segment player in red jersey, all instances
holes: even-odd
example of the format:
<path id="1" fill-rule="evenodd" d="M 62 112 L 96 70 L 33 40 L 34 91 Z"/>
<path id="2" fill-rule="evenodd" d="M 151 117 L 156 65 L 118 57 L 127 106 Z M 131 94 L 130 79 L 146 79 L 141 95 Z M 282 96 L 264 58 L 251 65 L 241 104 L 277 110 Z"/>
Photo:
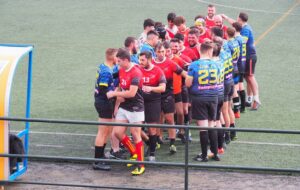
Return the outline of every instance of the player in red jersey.
<path id="1" fill-rule="evenodd" d="M 184 37 L 184 45 L 187 46 L 188 46 L 187 36 L 190 29 L 186 26 L 186 21 L 184 17 L 182 16 L 177 16 L 176 18 L 175 16 L 174 23 L 177 27 L 178 29 L 178 33 L 182 34 Z"/>
<path id="2" fill-rule="evenodd" d="M 174 19 L 176 18 L 176 14 L 172 12 L 168 14 L 167 19 L 168 24 L 165 29 L 166 29 L 166 32 L 167 30 L 169 36 L 171 39 L 174 38 L 175 34 L 178 32 L 178 28 L 177 27 L 174 23 Z"/>
<path id="3" fill-rule="evenodd" d="M 181 34 L 177 33 L 175 36 L 175 39 L 176 37 L 179 41 L 179 50 L 180 48 L 179 52 L 184 55 L 188 57 L 193 61 L 196 61 L 197 60 L 197 56 L 195 54 L 193 50 L 191 50 L 191 48 L 184 46 L 184 36 Z"/>
<path id="4" fill-rule="evenodd" d="M 200 60 L 200 51 L 199 34 L 199 30 L 196 28 L 194 28 L 190 30 L 188 34 L 188 40 L 189 46 L 194 52 L 198 60 L 199 58 Z"/>
<path id="5" fill-rule="evenodd" d="M 185 77 L 186 76 L 186 72 L 180 67 L 175 63 L 166 57 L 166 51 L 162 43 L 159 43 L 155 48 L 156 53 L 157 57 L 153 60 L 154 65 L 156 65 L 162 69 L 165 75 L 167 82 L 166 86 L 166 90 L 162 95 L 162 112 L 164 115 L 165 122 L 171 125 L 174 125 L 174 118 L 175 106 L 173 90 L 173 73 L 181 74 L 181 75 Z M 176 136 L 176 130 L 174 129 L 169 129 L 169 135 L 170 145 L 169 150 L 170 148 L 170 153 L 174 153 L 178 150 L 176 150 L 176 146 L 174 144 Z"/>
<path id="6" fill-rule="evenodd" d="M 206 40 L 211 39 L 210 33 L 209 29 L 206 28 L 205 21 L 203 18 L 198 18 L 195 22 L 194 24 L 196 28 L 197 27 L 199 30 L 199 41 L 201 44 L 205 42 Z"/>
<path id="7" fill-rule="evenodd" d="M 124 101 L 120 103 L 119 109 L 116 115 L 116 122 L 123 123 L 127 123 L 142 124 L 144 121 L 144 100 L 142 94 L 142 86 L 143 82 L 142 79 L 143 75 L 140 69 L 134 63 L 130 62 L 130 53 L 125 48 L 120 48 L 116 56 L 117 58 L 117 62 L 120 67 L 119 74 L 120 87 L 121 91 L 111 91 L 107 93 L 107 98 L 120 97 L 124 99 Z M 115 135 L 130 152 L 132 161 L 133 160 L 143 161 L 144 159 L 143 142 L 141 136 L 141 127 L 133 127 L 129 129 L 134 139 L 135 147 L 131 142 L 129 138 L 126 134 L 127 127 L 121 126 L 116 126 L 113 130 L 113 135 Z M 139 164 L 137 168 L 131 172 L 133 176 L 134 175 L 140 175 L 144 173 L 145 169 L 144 164 Z M 129 167 L 133 164 L 128 164 Z"/>
<path id="8" fill-rule="evenodd" d="M 163 71 L 158 67 L 152 64 L 152 56 L 150 52 L 141 52 L 139 55 L 139 61 L 142 73 L 143 73 L 143 89 L 142 87 L 143 92 L 145 111 L 145 122 L 149 124 L 154 124 L 160 122 L 161 102 L 161 93 L 165 92 L 166 86 L 166 80 Z M 148 156 L 149 161 L 155 161 L 155 152 L 157 140 L 156 132 L 156 128 L 148 128 L 149 136 L 149 145 L 150 153 L 149 158 Z"/>
<path id="9" fill-rule="evenodd" d="M 223 20 L 221 15 L 216 15 L 214 18 L 215 26 L 216 26 L 222 29 L 223 31 L 223 39 L 227 40 L 228 39 L 227 30 L 227 26 L 223 24 Z"/>
<path id="10" fill-rule="evenodd" d="M 207 10 L 207 15 L 205 19 L 206 25 L 207 28 L 209 29 L 215 26 L 214 17 L 216 13 L 216 9 L 214 5 L 209 4 Z"/>

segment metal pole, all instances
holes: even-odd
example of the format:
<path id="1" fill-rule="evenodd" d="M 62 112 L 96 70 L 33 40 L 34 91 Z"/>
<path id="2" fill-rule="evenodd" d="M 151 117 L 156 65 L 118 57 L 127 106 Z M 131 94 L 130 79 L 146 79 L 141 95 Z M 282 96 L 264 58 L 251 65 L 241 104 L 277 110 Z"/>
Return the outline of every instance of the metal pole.
<path id="1" fill-rule="evenodd" d="M 189 182 L 188 176 L 189 164 L 188 160 L 189 158 L 189 154 L 188 156 L 189 150 L 189 140 L 188 142 L 189 136 L 189 130 L 188 126 L 186 126 L 185 131 L 185 136 L 186 140 L 185 147 L 185 176 L 184 189 L 187 190 L 188 190 Z"/>

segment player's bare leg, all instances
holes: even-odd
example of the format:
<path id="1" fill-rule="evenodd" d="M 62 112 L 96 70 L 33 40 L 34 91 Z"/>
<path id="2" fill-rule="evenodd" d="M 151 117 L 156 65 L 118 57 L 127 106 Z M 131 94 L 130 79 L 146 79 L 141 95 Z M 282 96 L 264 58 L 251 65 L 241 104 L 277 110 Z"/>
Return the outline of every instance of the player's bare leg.
<path id="1" fill-rule="evenodd" d="M 174 145 L 176 136 L 176 129 L 174 128 L 169 128 L 168 131 L 170 143 L 170 153 L 176 153 L 177 149 L 176 151 L 176 146 Z M 174 113 L 166 113 L 168 114 L 164 114 L 165 122 L 170 125 L 174 125 Z"/>

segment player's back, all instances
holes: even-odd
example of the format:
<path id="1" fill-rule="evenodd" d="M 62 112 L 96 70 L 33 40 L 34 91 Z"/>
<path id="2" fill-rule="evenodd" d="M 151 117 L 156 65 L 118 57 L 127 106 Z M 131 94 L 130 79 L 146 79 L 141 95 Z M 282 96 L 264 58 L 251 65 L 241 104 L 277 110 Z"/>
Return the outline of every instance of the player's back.
<path id="1" fill-rule="evenodd" d="M 230 38 L 232 39 L 228 40 L 228 46 L 230 50 L 232 57 L 232 61 L 234 68 L 234 72 L 238 72 L 238 69 L 237 64 L 240 54 L 240 49 L 239 42 L 234 38 Z"/>
<path id="2" fill-rule="evenodd" d="M 241 32 L 240 32 L 243 37 L 244 41 L 246 42 L 246 46 L 247 56 L 249 56 L 253 54 L 256 54 L 256 52 L 254 44 L 254 37 L 252 29 L 250 25 L 247 24 L 242 28 Z"/>

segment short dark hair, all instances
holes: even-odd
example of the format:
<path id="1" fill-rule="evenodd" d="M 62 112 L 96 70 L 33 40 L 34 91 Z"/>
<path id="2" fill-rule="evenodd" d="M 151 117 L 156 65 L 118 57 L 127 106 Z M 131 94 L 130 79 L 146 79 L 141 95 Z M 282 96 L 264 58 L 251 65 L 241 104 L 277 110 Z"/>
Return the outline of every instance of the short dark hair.
<path id="1" fill-rule="evenodd" d="M 174 38 L 176 38 L 180 41 L 184 41 L 184 35 L 179 33 L 176 33 L 174 36 Z"/>
<path id="2" fill-rule="evenodd" d="M 154 30 L 150 30 L 147 34 L 147 36 L 154 35 L 159 36 L 159 34 Z"/>
<path id="3" fill-rule="evenodd" d="M 248 14 L 244 12 L 240 12 L 239 17 L 243 22 L 247 22 L 248 20 Z"/>
<path id="4" fill-rule="evenodd" d="M 236 22 L 235 21 L 232 25 L 238 33 L 239 32 L 242 30 L 242 25 L 240 23 Z"/>
<path id="5" fill-rule="evenodd" d="M 195 21 L 200 18 L 204 19 L 205 21 L 205 16 L 201 15 L 197 15 L 196 17 L 195 15 L 194 21 Z"/>
<path id="6" fill-rule="evenodd" d="M 198 38 L 200 36 L 200 32 L 197 28 L 193 28 L 187 33 L 189 34 L 196 35 Z"/>
<path id="7" fill-rule="evenodd" d="M 145 19 L 143 25 L 145 30 L 146 27 L 151 27 L 155 25 L 155 23 L 152 19 L 148 18 L 149 19 Z"/>
<path id="8" fill-rule="evenodd" d="M 124 46 L 128 48 L 131 44 L 135 42 L 136 38 L 134 37 L 127 37 L 124 42 Z"/>
<path id="9" fill-rule="evenodd" d="M 146 59 L 150 60 L 148 59 L 152 59 L 152 55 L 151 52 L 147 51 L 144 51 L 140 53 L 139 56 L 140 57 L 141 56 L 145 56 L 146 58 Z"/>
<path id="10" fill-rule="evenodd" d="M 183 16 L 176 16 L 174 20 L 174 24 L 177 26 L 179 26 L 187 21 L 185 19 Z"/>
<path id="11" fill-rule="evenodd" d="M 162 48 L 163 47 L 164 49 L 164 47 L 162 42 L 158 42 L 154 49 L 156 51 Z"/>
<path id="12" fill-rule="evenodd" d="M 166 49 L 170 49 L 170 43 L 168 41 L 164 41 L 163 44 L 164 48 Z"/>
<path id="13" fill-rule="evenodd" d="M 212 8 L 215 7 L 213 4 L 209 4 L 208 7 Z"/>
<path id="14" fill-rule="evenodd" d="M 172 43 L 179 43 L 179 39 L 174 37 L 175 38 L 173 38 L 169 41 Z"/>
<path id="15" fill-rule="evenodd" d="M 132 60 L 130 58 L 130 54 L 128 50 L 124 48 L 119 48 L 117 53 L 116 56 L 118 58 L 123 59 L 121 60 L 127 59 L 128 61 Z"/>
<path id="16" fill-rule="evenodd" d="M 176 16 L 176 14 L 172 12 L 168 14 L 167 17 L 167 21 L 174 22 L 174 20 Z"/>
<path id="17" fill-rule="evenodd" d="M 235 30 L 233 27 L 228 27 L 226 31 L 228 35 L 230 38 L 234 37 L 236 31 Z"/>
<path id="18" fill-rule="evenodd" d="M 223 37 L 223 30 L 219 27 L 216 26 L 211 28 L 211 33 L 215 35 L 215 36 L 222 37 Z"/>
<path id="19" fill-rule="evenodd" d="M 207 41 L 203 43 L 202 43 L 200 47 L 200 52 L 201 54 L 205 54 L 208 50 L 213 49 L 213 43 L 211 41 Z"/>
<path id="20" fill-rule="evenodd" d="M 213 56 L 215 57 L 219 56 L 221 50 L 221 46 L 220 43 L 214 43 L 213 46 Z"/>

